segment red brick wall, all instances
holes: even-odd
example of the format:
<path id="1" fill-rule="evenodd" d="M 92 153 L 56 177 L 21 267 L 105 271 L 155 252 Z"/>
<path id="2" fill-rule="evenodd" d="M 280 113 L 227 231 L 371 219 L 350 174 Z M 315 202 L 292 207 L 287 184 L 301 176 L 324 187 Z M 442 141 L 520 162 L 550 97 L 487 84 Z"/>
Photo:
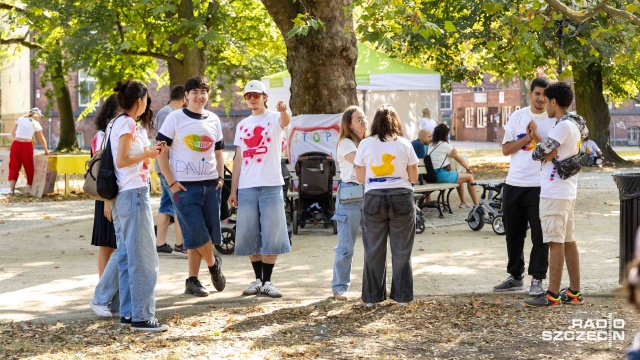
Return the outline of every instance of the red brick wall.
<path id="1" fill-rule="evenodd" d="M 511 112 L 515 111 L 516 107 L 520 105 L 520 93 L 518 89 L 504 89 L 487 91 L 487 103 L 478 103 L 474 102 L 474 92 L 453 93 L 453 106 L 454 110 L 452 116 L 453 126 L 452 133 L 455 134 L 455 139 L 459 141 L 490 141 L 501 142 L 504 135 L 502 120 L 502 107 L 507 106 L 511 107 Z M 499 117 L 498 122 L 491 127 L 488 122 L 485 128 L 478 127 L 477 114 L 477 108 L 486 107 L 485 117 L 490 115 Z M 472 127 L 468 128 L 465 125 L 465 109 L 473 108 L 473 118 Z M 503 103 L 499 103 L 499 93 L 504 92 L 504 99 Z M 492 129 L 495 135 L 489 133 Z"/>

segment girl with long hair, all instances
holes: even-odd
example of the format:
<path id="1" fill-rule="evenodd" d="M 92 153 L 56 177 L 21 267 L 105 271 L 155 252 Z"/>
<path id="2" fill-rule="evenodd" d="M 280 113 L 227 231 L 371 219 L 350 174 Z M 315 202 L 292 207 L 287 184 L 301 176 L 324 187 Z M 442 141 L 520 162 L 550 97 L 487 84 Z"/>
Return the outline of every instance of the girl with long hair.
<path id="1" fill-rule="evenodd" d="M 373 307 L 376 303 L 384 301 L 386 297 L 386 262 L 387 240 L 390 245 L 392 256 L 392 280 L 390 298 L 401 305 L 405 305 L 413 300 L 413 281 L 411 265 L 411 255 L 415 234 L 415 217 L 414 198 L 412 184 L 418 182 L 418 159 L 409 140 L 402 137 L 401 123 L 396 110 L 390 105 L 385 105 L 377 109 L 372 123 L 371 136 L 361 141 L 354 160 L 358 181 L 365 184 L 365 189 L 362 226 L 363 232 L 362 236 L 365 255 L 362 294 L 362 300 L 367 307 Z"/>
<path id="2" fill-rule="evenodd" d="M 336 152 L 340 171 L 340 180 L 338 194 L 336 200 L 336 209 L 332 220 L 337 221 L 338 243 L 334 250 L 335 256 L 333 270 L 332 290 L 335 300 L 348 301 L 348 291 L 350 284 L 350 277 L 355 241 L 359 231 L 362 217 L 362 209 L 365 199 L 343 199 L 345 192 L 363 186 L 357 179 L 354 162 L 357 149 L 359 144 L 367 135 L 367 120 L 362 109 L 357 106 L 350 106 L 344 112 L 342 116 L 339 139 Z"/>

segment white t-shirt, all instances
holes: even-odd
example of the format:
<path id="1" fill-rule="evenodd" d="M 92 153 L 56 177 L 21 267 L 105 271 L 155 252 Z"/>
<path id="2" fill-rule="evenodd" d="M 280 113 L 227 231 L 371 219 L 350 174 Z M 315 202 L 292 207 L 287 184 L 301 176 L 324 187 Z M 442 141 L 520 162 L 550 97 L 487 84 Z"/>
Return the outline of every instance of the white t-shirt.
<path id="1" fill-rule="evenodd" d="M 131 134 L 133 138 L 128 155 L 133 156 L 143 154 L 145 150 L 150 144 L 146 130 L 136 123 L 134 119 L 126 115 L 118 117 L 111 125 L 108 125 L 107 129 L 111 143 L 111 147 L 119 192 L 121 191 L 140 188 L 147 185 L 149 173 L 148 167 L 142 160 L 138 163 L 121 168 L 117 168 L 117 156 L 120 137 L 126 134 Z"/>
<path id="2" fill-rule="evenodd" d="M 20 117 L 16 122 L 17 126 L 16 133 L 16 138 L 20 138 L 29 139 L 33 138 L 35 132 L 40 131 L 43 129 L 39 122 L 32 118 L 26 117 Z"/>
<path id="3" fill-rule="evenodd" d="M 578 175 L 573 176 L 565 180 L 561 179 L 557 174 L 556 169 L 552 161 L 543 161 L 542 167 L 540 171 L 541 191 L 540 198 L 563 199 L 571 200 L 576 199 L 578 180 Z M 558 122 L 550 132 L 548 137 L 557 141 L 560 145 L 557 149 L 557 159 L 562 160 L 578 154 L 581 144 L 581 135 L 577 126 L 571 121 L 566 120 Z"/>
<path id="4" fill-rule="evenodd" d="M 588 141 L 582 143 L 580 150 L 581 153 L 590 155 L 595 156 L 597 155 L 597 152 L 601 151 L 597 144 L 592 140 L 586 140 Z"/>
<path id="5" fill-rule="evenodd" d="M 280 113 L 268 110 L 263 114 L 256 116 L 252 115 L 242 120 L 237 126 L 235 135 L 234 144 L 240 147 L 242 158 L 242 164 L 238 187 L 240 189 L 267 186 L 280 186 L 284 185 L 281 168 L 281 154 L 283 138 L 286 130 L 281 127 L 279 122 Z"/>
<path id="6" fill-rule="evenodd" d="M 439 142 L 435 144 L 430 144 L 428 148 L 427 154 L 431 156 L 432 164 L 435 170 L 446 166 L 450 164 L 449 157 L 448 157 L 454 148 L 450 143 L 446 142 Z"/>
<path id="7" fill-rule="evenodd" d="M 224 146 L 222 142 L 223 136 L 220 119 L 214 114 L 206 110 L 201 114 L 194 113 L 186 109 L 180 109 L 170 113 L 166 118 L 160 129 L 158 139 L 166 141 L 171 148 L 171 158 L 169 159 L 172 171 L 176 181 L 185 182 L 203 181 L 216 179 L 220 177 L 217 170 L 217 164 L 215 156 L 215 150 L 221 150 Z"/>
<path id="8" fill-rule="evenodd" d="M 532 140 L 515 153 L 511 155 L 509 171 L 506 179 L 506 183 L 512 186 L 525 187 L 536 187 L 540 186 L 539 177 L 540 162 L 532 159 L 532 152 L 538 144 Z M 510 115 L 509 121 L 504 128 L 505 132 L 502 144 L 518 140 L 526 136 L 526 128 L 532 119 L 537 125 L 537 132 L 541 138 L 546 138 L 556 122 L 556 118 L 548 118 L 546 111 L 541 114 L 535 114 L 531 112 L 530 107 L 526 107 L 516 111 Z"/>
<path id="9" fill-rule="evenodd" d="M 425 118 L 420 118 L 421 130 L 429 130 L 432 134 L 435 128 L 438 124 L 436 120 L 435 119 Z"/>
<path id="10" fill-rule="evenodd" d="M 345 155 L 358 151 L 355 144 L 350 138 L 344 138 L 338 142 L 337 151 L 337 158 L 340 170 L 340 178 L 342 182 L 346 182 L 359 183 L 356 176 L 355 165 L 345 159 Z"/>
<path id="11" fill-rule="evenodd" d="M 408 177 L 407 166 L 417 164 L 418 160 L 410 141 L 403 137 L 399 137 L 394 141 L 390 139 L 382 143 L 377 136 L 375 137 L 369 137 L 360 142 L 354 162 L 358 166 L 363 166 L 366 168 L 365 183 L 365 192 L 374 189 L 404 188 L 413 189 Z"/>
<path id="12" fill-rule="evenodd" d="M 94 137 L 90 145 L 92 153 L 94 156 L 98 149 L 99 150 L 103 150 L 106 145 L 106 141 L 104 144 L 102 142 L 105 136 L 105 132 L 101 130 L 99 130 Z"/>

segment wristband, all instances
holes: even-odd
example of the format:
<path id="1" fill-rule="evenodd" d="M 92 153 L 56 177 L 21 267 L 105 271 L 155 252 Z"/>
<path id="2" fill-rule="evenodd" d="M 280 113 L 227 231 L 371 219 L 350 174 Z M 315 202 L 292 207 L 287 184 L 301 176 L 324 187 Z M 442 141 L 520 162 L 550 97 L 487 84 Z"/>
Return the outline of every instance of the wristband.
<path id="1" fill-rule="evenodd" d="M 174 184 L 175 185 L 177 182 L 178 181 L 174 181 L 174 183 L 173 183 L 168 187 L 171 188 L 172 188 Z"/>

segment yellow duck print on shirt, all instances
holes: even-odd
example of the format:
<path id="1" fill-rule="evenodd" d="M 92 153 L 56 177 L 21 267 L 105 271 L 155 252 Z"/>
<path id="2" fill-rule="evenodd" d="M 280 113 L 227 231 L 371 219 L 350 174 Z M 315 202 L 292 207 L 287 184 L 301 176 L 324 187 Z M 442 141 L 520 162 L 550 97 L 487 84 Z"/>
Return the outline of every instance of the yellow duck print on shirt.
<path id="1" fill-rule="evenodd" d="M 391 162 L 396 158 L 390 154 L 382 154 L 382 164 L 377 166 L 370 165 L 370 167 L 373 173 L 377 176 L 387 176 L 392 175 L 395 169 Z"/>

